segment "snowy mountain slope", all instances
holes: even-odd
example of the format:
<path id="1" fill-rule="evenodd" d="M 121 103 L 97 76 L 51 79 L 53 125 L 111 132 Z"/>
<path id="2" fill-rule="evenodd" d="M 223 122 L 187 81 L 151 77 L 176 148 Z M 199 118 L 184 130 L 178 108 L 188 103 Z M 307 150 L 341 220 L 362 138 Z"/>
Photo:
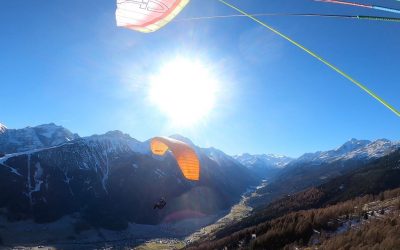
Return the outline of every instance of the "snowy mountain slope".
<path id="1" fill-rule="evenodd" d="M 21 129 L 7 129 L 4 125 L 0 125 L 0 152 L 7 154 L 21 152 L 43 148 L 55 146 L 79 138 L 79 136 L 60 126 L 55 125 L 54 123 L 49 123 L 51 124 L 47 124 L 34 127 L 29 127 Z"/>
<path id="2" fill-rule="evenodd" d="M 322 152 L 311 153 L 305 154 L 299 158 L 291 162 L 275 176 L 267 187 L 258 190 L 259 196 L 252 201 L 254 205 L 266 204 L 283 195 L 291 194 L 313 186 L 317 186 L 330 180 L 346 174 L 352 171 L 362 168 L 371 162 L 391 154 L 400 149 L 400 143 L 394 142 L 384 139 L 380 139 L 372 142 L 368 141 L 361 141 L 352 139 L 336 149 Z"/>
<path id="3" fill-rule="evenodd" d="M 103 146 L 107 148 L 109 152 L 122 152 L 131 151 L 143 154 L 150 154 L 150 148 L 148 142 L 141 142 L 131 137 L 127 134 L 125 134 L 120 131 L 116 130 L 117 131 L 110 131 L 103 135 L 95 135 L 87 137 L 81 138 L 89 145 L 94 145 L 98 144 Z"/>
<path id="4" fill-rule="evenodd" d="M 328 179 L 342 174 L 349 170 L 365 165 L 365 161 L 381 157 L 399 148 L 399 144 L 382 139 L 375 142 L 351 140 L 335 150 L 321 152 L 305 155 L 296 160 L 284 156 L 268 155 L 244 155 L 232 157 L 215 148 L 200 148 L 188 139 L 179 135 L 172 136 L 191 144 L 200 158 L 201 170 L 199 182 L 190 182 L 184 179 L 172 154 L 168 153 L 164 156 L 154 156 L 150 153 L 149 141 L 141 142 L 119 131 L 113 131 L 105 134 L 80 138 L 64 128 L 51 124 L 20 130 L 4 129 L 0 135 L 1 147 L 8 146 L 8 154 L 0 158 L 0 208 L 7 208 L 7 217 L 17 220 L 31 218 L 39 222 L 53 221 L 67 214 L 79 213 L 82 219 L 95 226 L 117 229 L 123 227 L 129 222 L 159 224 L 169 215 L 189 210 L 200 214 L 209 215 L 228 208 L 237 201 L 248 187 L 256 184 L 262 178 L 270 178 L 270 184 L 264 189 L 259 190 L 259 201 L 265 203 L 283 194 L 294 192 L 313 185 L 318 185 Z M 149 209 L 162 195 L 169 201 L 166 209 L 160 212 Z"/>
<path id="5" fill-rule="evenodd" d="M 238 201 L 249 186 L 257 184 L 258 181 L 249 170 L 230 157 L 215 149 L 203 149 L 196 147 L 201 163 L 201 178 L 199 182 L 191 182 L 184 179 L 171 152 L 161 157 L 150 154 L 148 141 L 140 142 L 119 131 L 114 131 L 106 134 L 76 139 L 60 145 L 43 149 L 38 149 L 20 153 L 9 154 L 0 159 L 0 198 L 0 208 L 7 208 L 9 218 L 17 219 L 24 218 L 33 218 L 38 222 L 53 221 L 67 214 L 79 212 L 81 219 L 93 225 L 115 229 L 123 227 L 129 222 L 152 224 L 161 222 L 166 216 L 184 211 L 194 211 L 198 214 L 208 215 L 230 207 L 233 203 Z M 152 205 L 162 196 L 168 200 L 168 206 L 161 212 L 153 210 Z M 218 153 L 218 160 L 211 156 Z"/>
<path id="6" fill-rule="evenodd" d="M 4 133 L 7 129 L 8 128 L 4 125 L 0 123 L 0 134 Z"/>
<path id="7" fill-rule="evenodd" d="M 282 168 L 286 166 L 286 165 L 294 159 L 291 158 L 286 156 L 273 154 L 265 154 L 253 155 L 245 153 L 240 155 L 234 156 L 234 158 L 247 167 L 251 168 L 254 167 L 262 165 L 263 166 L 267 169 L 270 168 Z"/>
<path id="8" fill-rule="evenodd" d="M 265 228 L 265 232 L 272 236 L 268 243 L 256 245 L 261 249 L 292 249 L 293 245 L 282 248 L 285 243 L 280 246 L 274 244 L 286 241 L 294 235 L 293 228 L 300 225 L 298 221 L 304 214 L 305 210 L 313 209 L 311 217 L 305 221 L 313 221 L 314 215 L 323 213 L 321 209 L 328 209 L 329 216 L 345 203 L 335 207 L 330 206 L 362 196 L 363 198 L 348 203 L 351 210 L 346 210 L 344 217 L 336 215 L 323 221 L 330 226 L 322 227 L 325 233 L 330 232 L 334 234 L 343 233 L 343 227 L 360 231 L 359 223 L 353 218 L 361 218 L 361 224 L 371 224 L 373 220 L 384 221 L 385 215 L 390 223 L 395 216 L 391 212 L 399 202 L 399 190 L 378 194 L 383 191 L 392 190 L 400 187 L 400 169 L 396 167 L 400 164 L 400 149 L 386 157 L 378 159 L 366 164 L 362 168 L 331 180 L 324 184 L 292 195 L 286 195 L 264 207 L 253 210 L 251 214 L 242 220 L 229 224 L 223 228 L 204 237 L 187 249 L 221 249 L 227 246 L 233 249 L 251 248 L 255 246 L 249 240 L 249 232 L 257 232 L 257 239 L 265 236 L 259 237 L 261 228 Z M 330 248 L 317 247 L 311 237 L 308 246 L 300 246 L 301 249 L 344 249 L 336 246 L 341 243 L 332 244 Z M 349 217 L 348 212 L 358 207 L 363 209 L 364 213 L 358 212 Z M 289 219 L 281 217 L 300 211 L 299 216 Z M 309 231 L 321 235 L 319 231 L 310 226 Z M 288 227 L 287 221 L 294 221 L 296 225 Z M 389 249 L 397 249 L 400 244 L 393 244 Z M 396 240 L 398 229 L 393 228 L 396 233 L 392 234 Z M 372 234 L 368 234 L 364 241 L 370 240 Z M 282 236 L 281 231 L 287 229 L 287 234 Z M 271 234 L 271 230 L 276 230 L 277 234 Z M 339 228 L 331 231 L 331 226 Z M 282 238 L 279 240 L 275 240 L 280 234 Z M 276 225 L 283 222 L 281 228 Z M 385 249 L 384 245 L 376 249 Z M 349 218 L 353 222 L 347 224 Z M 352 236 L 348 242 L 356 238 Z M 269 225 L 264 224 L 276 221 Z M 237 237 L 241 233 L 243 237 Z M 371 243 L 376 246 L 380 244 Z M 369 198 L 365 194 L 370 194 Z M 374 228 L 373 232 L 378 231 Z M 280 217 L 281 219 L 273 220 Z M 381 230 L 385 230 L 382 226 Z"/>
<path id="9" fill-rule="evenodd" d="M 228 162 L 234 162 L 236 163 L 234 164 L 239 164 L 239 162 L 236 162 L 236 160 L 232 157 L 219 150 L 215 148 L 211 147 L 209 148 L 202 148 L 201 151 L 209 158 L 215 162 L 219 164 L 222 164 Z"/>
<path id="10" fill-rule="evenodd" d="M 292 158 L 280 155 L 270 154 L 253 155 L 245 153 L 240 155 L 234 156 L 234 158 L 253 172 L 258 176 L 264 179 L 269 179 L 275 176 L 289 163 L 293 160 Z"/>
<path id="11" fill-rule="evenodd" d="M 390 153 L 394 151 L 400 147 L 400 144 L 396 142 L 392 142 L 386 139 L 380 139 L 373 142 L 366 140 L 358 140 L 353 138 L 336 149 L 327 151 L 320 151 L 313 153 L 307 153 L 290 163 L 292 165 L 303 163 L 309 163 L 315 165 L 315 164 L 330 163 L 341 160 L 369 160 L 381 157 Z"/>
<path id="12" fill-rule="evenodd" d="M 366 146 L 349 152 L 345 154 L 345 155 L 341 158 L 345 160 L 352 159 L 374 159 L 382 157 L 391 153 L 400 148 L 400 143 L 396 142 L 393 142 L 386 139 L 380 139 L 366 145 Z"/>

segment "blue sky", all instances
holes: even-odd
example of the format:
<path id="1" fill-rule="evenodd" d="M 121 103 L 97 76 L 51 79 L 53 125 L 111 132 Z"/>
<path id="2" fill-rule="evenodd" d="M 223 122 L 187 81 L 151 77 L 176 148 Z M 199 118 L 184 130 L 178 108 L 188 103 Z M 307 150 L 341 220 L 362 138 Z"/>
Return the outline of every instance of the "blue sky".
<path id="1" fill-rule="evenodd" d="M 140 140 L 145 140 L 153 136 L 179 133 L 189 137 L 197 144 L 204 147 L 213 146 L 230 154 L 247 153 L 276 153 L 297 156 L 305 152 L 334 148 L 350 138 L 371 139 L 386 138 L 399 141 L 400 118 L 339 75 L 286 41 L 245 18 L 173 22 L 160 31 L 150 34 L 143 34 L 115 27 L 115 2 L 102 0 L 2 1 L 0 9 L 1 48 L 0 65 L 0 122 L 13 129 L 53 122 L 85 136 L 104 133 L 110 130 L 121 130 Z M 399 73 L 400 36 L 398 23 L 304 17 L 263 17 L 261 19 L 324 57 L 372 89 L 395 107 L 400 108 L 400 80 Z M 164 63 L 177 55 L 204 60 L 211 67 L 217 70 L 222 88 L 216 106 L 205 121 L 191 128 L 174 128 L 167 125 L 166 118 L 149 104 L 146 98 L 146 78 Z M 389 15 L 384 12 L 314 2 L 307 0 L 230 0 L 250 13 L 276 12 L 366 15 Z M 199 16 L 237 14 L 215 0 L 193 0 L 177 19 Z M 400 4 L 395 1 L 363 1 L 400 9 Z"/>

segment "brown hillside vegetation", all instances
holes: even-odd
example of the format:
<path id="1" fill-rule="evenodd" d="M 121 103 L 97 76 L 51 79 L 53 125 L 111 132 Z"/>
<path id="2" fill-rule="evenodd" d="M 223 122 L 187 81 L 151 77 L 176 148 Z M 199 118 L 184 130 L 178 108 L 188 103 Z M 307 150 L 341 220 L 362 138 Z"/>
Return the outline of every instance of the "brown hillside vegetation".
<path id="1" fill-rule="evenodd" d="M 272 220 L 266 221 L 239 231 L 228 236 L 218 240 L 191 245 L 187 249 L 223 249 L 226 247 L 229 249 L 283 249 L 306 248 L 311 246 L 318 249 L 359 249 L 364 247 L 366 249 L 399 249 L 400 246 L 399 241 L 400 235 L 399 206 L 400 189 L 389 191 L 377 195 L 368 195 L 324 208 L 293 212 Z M 251 239 L 254 234 L 258 237 L 255 239 Z M 346 228 L 346 224 L 351 225 Z"/>
<path id="2" fill-rule="evenodd" d="M 263 209 L 257 210 L 250 216 L 244 219 L 237 223 L 228 226 L 228 227 L 216 232 L 216 238 L 223 238 L 233 233 L 245 228 L 250 227 L 269 220 L 275 219 L 288 213 L 303 210 L 314 208 L 319 205 L 321 200 L 324 196 L 323 192 L 317 188 L 311 188 L 304 191 L 283 198 L 273 202 Z"/>
<path id="3" fill-rule="evenodd" d="M 255 208 L 251 215 L 242 220 L 227 226 L 211 235 L 210 238 L 221 239 L 241 230 L 247 228 L 258 225 L 258 224 L 278 218 L 292 212 L 303 210 L 322 208 L 368 194 L 378 194 L 386 190 L 390 190 L 400 188 L 400 169 L 398 165 L 400 162 L 400 149 L 394 153 L 384 158 L 372 161 L 361 168 L 353 170 L 348 173 L 330 180 L 327 182 L 317 187 L 313 187 L 290 195 L 286 194 L 274 201 Z M 275 186 L 271 184 L 266 186 Z"/>
<path id="4" fill-rule="evenodd" d="M 383 219 L 372 220 L 368 223 L 366 223 L 358 230 L 351 230 L 343 234 L 333 237 L 322 242 L 318 249 L 334 250 L 341 249 L 374 249 L 378 250 L 383 249 L 394 249 L 392 250 L 400 249 L 400 214 L 398 211 L 393 213 L 389 216 Z"/>

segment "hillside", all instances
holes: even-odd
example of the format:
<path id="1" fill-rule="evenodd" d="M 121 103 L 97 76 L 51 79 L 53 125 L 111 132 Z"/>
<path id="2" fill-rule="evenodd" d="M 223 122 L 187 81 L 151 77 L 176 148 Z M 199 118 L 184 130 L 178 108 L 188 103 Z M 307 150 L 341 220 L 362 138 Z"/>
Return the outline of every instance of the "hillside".
<path id="1" fill-rule="evenodd" d="M 193 243 L 186 249 L 267 249 L 337 249 L 354 247 L 357 249 L 363 248 L 368 249 L 396 249 L 400 242 L 398 237 L 400 208 L 400 189 L 395 189 L 390 191 L 384 192 L 377 196 L 369 195 L 328 206 L 323 208 L 304 210 L 296 212 L 292 212 L 284 215 L 235 232 L 225 237 L 216 240 L 199 243 Z"/>
<path id="2" fill-rule="evenodd" d="M 386 190 L 400 187 L 400 150 L 399 150 L 387 156 L 371 162 L 362 168 L 353 171 L 342 176 L 337 177 L 320 186 L 287 196 L 271 203 L 264 208 L 257 209 L 249 216 L 238 222 L 228 226 L 214 234 L 209 236 L 208 240 L 216 238 L 215 242 L 226 238 L 251 228 L 258 227 L 264 223 L 270 222 L 291 213 L 302 210 L 311 209 L 317 209 L 330 206 L 334 204 L 368 194 L 377 194 Z"/>
<path id="3" fill-rule="evenodd" d="M 258 195 L 251 201 L 251 205 L 257 207 L 262 207 L 281 197 L 295 193 L 311 187 L 315 187 L 341 176 L 348 174 L 355 170 L 370 166 L 370 164 L 385 157 L 398 150 L 400 144 L 383 139 L 377 140 L 372 142 L 364 140 L 360 140 L 352 139 L 336 149 L 321 152 L 312 153 L 308 153 L 288 163 L 276 176 L 270 180 L 269 185 L 257 191 Z M 386 164 L 384 161 L 378 164 Z"/>
<path id="4" fill-rule="evenodd" d="M 239 200 L 249 186 L 255 185 L 260 181 L 250 171 L 231 157 L 216 149 L 202 149 L 193 144 L 201 162 L 201 180 L 197 182 L 187 181 L 182 175 L 172 154 L 161 157 L 151 155 L 148 142 L 140 142 L 119 131 L 113 131 L 106 134 L 74 139 L 48 148 L 37 144 L 31 145 L 36 147 L 31 150 L 6 155 L 0 159 L 0 196 L 0 207 L 6 210 L 5 216 L 11 221 L 17 221 L 31 219 L 38 223 L 46 223 L 55 221 L 66 215 L 78 213 L 83 225 L 89 224 L 85 227 L 103 227 L 116 230 L 126 228 L 129 223 L 156 224 L 191 218 L 205 217 L 228 209 Z M 153 210 L 153 204 L 161 197 L 165 197 L 168 203 L 162 211 Z"/>
<path id="5" fill-rule="evenodd" d="M 149 141 L 141 142 L 120 131 L 111 131 L 105 134 L 86 137 L 79 137 L 63 127 L 51 124 L 17 130 L 1 127 L 0 139 L 4 141 L 5 154 L 0 154 L 0 215 L 0 225 L 3 229 L 8 227 L 14 236 L 7 235 L 7 230 L 1 230 L 5 241 L 11 245 L 18 243 L 35 243 L 39 238 L 61 243 L 74 239 L 97 246 L 108 240 L 116 240 L 121 244 L 137 245 L 142 240 L 167 236 L 173 238 L 165 242 L 175 242 L 175 237 L 187 237 L 202 227 L 209 226 L 189 239 L 200 239 L 199 243 L 212 240 L 220 240 L 252 227 L 269 222 L 302 210 L 323 208 L 367 194 L 376 194 L 382 191 L 399 187 L 400 157 L 399 144 L 385 140 L 369 141 L 352 139 L 336 149 L 305 154 L 297 159 L 271 154 L 230 156 L 215 148 L 200 148 L 189 139 L 177 134 L 170 137 L 184 141 L 193 147 L 200 160 L 201 165 L 200 182 L 191 182 L 184 178 L 172 154 L 168 153 L 161 157 L 150 153 Z M 40 224 L 59 232 L 53 236 L 47 236 L 48 230 L 35 236 L 35 232 L 24 233 L 25 228 L 40 228 Z M 167 204 L 163 210 L 153 210 L 153 204 L 161 197 L 165 197 Z M 94 242 L 85 241 L 85 234 L 92 234 Z M 30 240 L 22 236 L 29 234 Z M 187 242 L 181 238 L 180 244 Z"/>

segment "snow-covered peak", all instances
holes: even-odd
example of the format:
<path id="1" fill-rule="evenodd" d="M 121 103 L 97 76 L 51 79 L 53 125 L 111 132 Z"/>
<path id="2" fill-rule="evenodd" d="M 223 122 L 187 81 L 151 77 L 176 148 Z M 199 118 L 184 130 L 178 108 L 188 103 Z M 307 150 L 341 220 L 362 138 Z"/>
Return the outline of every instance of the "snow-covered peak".
<path id="1" fill-rule="evenodd" d="M 37 126 L 32 128 L 38 136 L 43 137 L 45 137 L 40 139 L 42 139 L 51 141 L 49 146 L 53 146 L 79 138 L 79 135 L 71 132 L 65 128 L 61 126 L 59 126 L 53 123 L 48 123 L 50 124 L 45 124 Z M 29 127 L 26 129 L 30 129 Z"/>
<path id="2" fill-rule="evenodd" d="M 318 151 L 314 153 L 306 153 L 301 156 L 294 161 L 298 162 L 302 162 L 313 161 L 316 159 L 318 159 L 323 152 L 322 151 Z"/>
<path id="3" fill-rule="evenodd" d="M 294 159 L 291 158 L 286 156 L 274 154 L 263 154 L 253 155 L 246 153 L 239 155 L 233 157 L 240 162 L 242 164 L 248 167 L 262 167 L 260 166 L 267 168 L 282 168 L 286 166 L 286 165 Z"/>
<path id="4" fill-rule="evenodd" d="M 116 141 L 135 141 L 133 142 L 138 143 L 140 142 L 133 138 L 128 134 L 125 134 L 122 132 L 118 130 L 114 130 L 116 131 L 110 131 L 104 134 L 98 135 L 94 135 L 83 138 L 87 141 L 107 141 L 111 140 Z"/>
<path id="5" fill-rule="evenodd" d="M 272 157 L 277 159 L 290 158 L 288 157 L 283 155 L 275 154 L 267 154 L 267 156 Z"/>
<path id="6" fill-rule="evenodd" d="M 372 142 L 368 140 L 358 140 L 354 138 L 352 138 L 352 139 L 348 141 L 334 151 L 337 153 L 346 153 L 363 147 Z"/>
<path id="7" fill-rule="evenodd" d="M 197 149 L 196 151 L 198 154 L 201 153 L 205 154 L 207 157 L 220 165 L 223 165 L 224 163 L 234 161 L 234 159 L 230 156 L 226 154 L 222 151 L 213 147 L 209 147 L 211 148 L 205 148 Z"/>
<path id="8" fill-rule="evenodd" d="M 131 151 L 139 153 L 146 154 L 150 152 L 150 148 L 148 142 L 141 142 L 133 138 L 129 135 L 117 130 L 113 131 L 110 131 L 105 134 L 101 135 L 95 135 L 83 138 L 84 142 L 91 146 L 95 146 L 99 145 L 103 147 L 107 152 L 118 152 Z"/>
<path id="9" fill-rule="evenodd" d="M 61 126 L 58 126 L 53 123 L 32 127 L 28 127 L 21 129 L 3 129 L 0 135 L 0 152 L 9 153 L 14 153 L 21 152 L 38 149 L 50 147 L 62 144 L 66 142 L 79 138 L 79 135 L 71 133 L 70 131 Z"/>
<path id="10" fill-rule="evenodd" d="M 306 153 L 293 162 L 295 163 L 304 162 L 318 163 L 316 164 L 332 162 L 339 160 L 367 160 L 381 157 L 392 152 L 400 147 L 400 143 L 396 143 L 386 139 L 380 139 L 372 142 L 367 140 L 362 140 L 352 139 L 345 143 L 341 146 L 334 150 L 324 151 L 320 151 L 313 153 Z"/>
<path id="11" fill-rule="evenodd" d="M 377 140 L 366 145 L 366 146 L 353 151 L 344 156 L 344 159 L 353 159 L 353 158 L 357 159 L 361 158 L 372 159 L 381 157 L 388 154 L 392 152 L 400 147 L 400 144 L 391 141 L 386 139 L 379 139 Z"/>
<path id="12" fill-rule="evenodd" d="M 117 130 L 113 130 L 115 131 L 110 131 L 105 134 L 104 136 L 108 137 L 121 138 L 129 138 L 133 139 L 127 134 L 122 133 L 124 132 Z"/>
<path id="13" fill-rule="evenodd" d="M 47 123 L 49 124 L 44 124 L 36 126 L 34 127 L 37 128 L 50 130 L 62 128 L 64 127 L 57 125 L 54 123 Z"/>
<path id="14" fill-rule="evenodd" d="M 0 123 L 0 134 L 5 132 L 7 129 L 8 128 L 4 125 Z"/>

